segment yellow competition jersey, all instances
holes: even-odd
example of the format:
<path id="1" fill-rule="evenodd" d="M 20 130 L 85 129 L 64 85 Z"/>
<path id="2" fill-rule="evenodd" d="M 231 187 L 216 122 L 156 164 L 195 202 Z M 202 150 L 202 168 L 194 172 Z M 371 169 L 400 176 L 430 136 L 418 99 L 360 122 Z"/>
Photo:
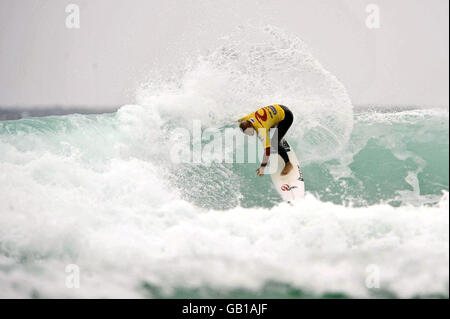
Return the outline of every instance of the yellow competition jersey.
<path id="1" fill-rule="evenodd" d="M 269 129 L 275 126 L 285 118 L 285 113 L 283 109 L 279 105 L 275 104 L 275 105 L 266 106 L 240 119 L 240 121 L 247 120 L 251 122 L 254 128 L 258 133 L 259 137 L 263 140 L 264 148 L 270 147 Z"/>

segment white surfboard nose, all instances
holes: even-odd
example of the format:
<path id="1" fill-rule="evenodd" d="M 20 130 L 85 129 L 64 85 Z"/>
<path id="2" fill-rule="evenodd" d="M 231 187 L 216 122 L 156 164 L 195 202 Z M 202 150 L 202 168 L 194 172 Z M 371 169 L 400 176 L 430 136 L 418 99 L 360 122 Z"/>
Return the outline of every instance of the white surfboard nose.
<path id="1" fill-rule="evenodd" d="M 284 201 L 291 202 L 304 198 L 305 192 L 303 177 L 297 158 L 293 149 L 285 142 L 287 144 L 289 151 L 287 152 L 289 159 L 292 164 L 294 168 L 286 175 L 282 176 L 281 173 L 285 165 L 284 161 L 279 154 L 271 154 L 269 161 L 268 169 L 267 173 L 271 174 L 271 178 L 274 186 Z"/>

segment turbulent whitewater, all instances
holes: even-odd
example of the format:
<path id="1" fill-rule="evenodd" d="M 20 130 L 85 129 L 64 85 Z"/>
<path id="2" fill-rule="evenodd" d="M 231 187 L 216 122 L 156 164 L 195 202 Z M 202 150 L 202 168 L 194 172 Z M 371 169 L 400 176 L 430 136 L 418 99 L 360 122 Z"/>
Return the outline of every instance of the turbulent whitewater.
<path id="1" fill-rule="evenodd" d="M 242 27 L 223 39 L 221 46 L 204 55 L 187 60 L 184 68 L 169 77 L 158 71 L 138 90 L 136 103 L 124 106 L 111 114 L 54 116 L 0 122 L 0 297 L 148 297 L 152 298 L 179 297 L 448 297 L 449 237 L 448 194 L 449 182 L 448 109 L 354 110 L 344 86 L 313 57 L 304 43 L 276 28 Z M 260 179 L 255 175 L 256 164 L 212 162 L 192 163 L 172 163 L 169 149 L 180 142 L 174 130 L 182 128 L 192 133 L 194 120 L 201 122 L 202 129 L 215 128 L 219 133 L 235 125 L 236 118 L 261 106 L 279 102 L 290 107 L 296 117 L 287 138 L 294 146 L 302 166 L 307 194 L 305 200 L 293 206 L 281 202 L 268 177 Z M 79 271 L 80 288 L 68 288 L 67 282 L 74 264 Z M 237 148 L 223 148 L 224 153 L 235 153 Z M 202 139 L 201 148 L 210 145 L 210 140 Z"/>

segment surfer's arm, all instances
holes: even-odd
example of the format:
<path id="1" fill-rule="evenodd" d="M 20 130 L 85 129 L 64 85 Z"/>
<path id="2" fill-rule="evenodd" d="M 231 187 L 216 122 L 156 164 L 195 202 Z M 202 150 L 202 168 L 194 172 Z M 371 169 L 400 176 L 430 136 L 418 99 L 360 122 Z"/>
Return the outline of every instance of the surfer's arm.
<path id="1" fill-rule="evenodd" d="M 266 147 L 265 150 L 262 162 L 261 163 L 261 167 L 265 167 L 267 165 L 270 155 L 270 146 L 268 147 Z"/>
<path id="2" fill-rule="evenodd" d="M 268 162 L 270 155 L 270 146 L 266 148 L 265 149 L 265 150 L 262 162 L 261 161 L 261 166 L 256 170 L 259 177 L 262 177 L 264 174 L 264 170 L 268 163 Z"/>
<path id="3" fill-rule="evenodd" d="M 261 139 L 264 146 L 264 154 L 263 159 L 261 163 L 261 167 L 265 167 L 266 166 L 270 156 L 270 143 L 269 130 L 263 127 L 263 128 L 258 129 L 258 134 Z"/>
<path id="4" fill-rule="evenodd" d="M 260 128 L 262 129 L 258 129 L 258 134 L 261 138 L 265 149 L 263 159 L 261 165 L 261 167 L 265 167 L 267 165 L 270 155 L 270 143 L 269 130 L 265 128 Z"/>

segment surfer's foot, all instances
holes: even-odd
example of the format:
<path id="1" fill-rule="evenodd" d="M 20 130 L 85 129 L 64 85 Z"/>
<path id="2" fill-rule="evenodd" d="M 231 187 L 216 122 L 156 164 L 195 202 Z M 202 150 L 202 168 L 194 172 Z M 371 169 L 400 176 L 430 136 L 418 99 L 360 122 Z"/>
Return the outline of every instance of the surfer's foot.
<path id="1" fill-rule="evenodd" d="M 293 168 L 293 164 L 292 166 L 291 162 L 287 162 L 281 173 L 282 176 L 287 175 Z"/>

